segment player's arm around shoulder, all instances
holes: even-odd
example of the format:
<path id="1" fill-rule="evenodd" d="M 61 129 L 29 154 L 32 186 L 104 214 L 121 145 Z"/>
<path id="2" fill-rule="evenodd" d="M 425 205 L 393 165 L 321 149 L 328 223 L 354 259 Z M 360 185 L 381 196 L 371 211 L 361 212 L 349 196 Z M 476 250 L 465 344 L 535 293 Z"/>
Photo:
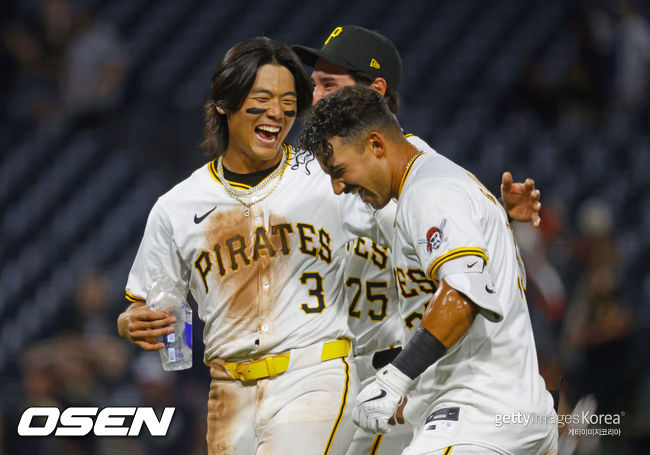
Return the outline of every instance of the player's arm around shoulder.
<path id="1" fill-rule="evenodd" d="M 123 338 L 135 344 L 145 350 L 151 351 L 162 349 L 165 345 L 161 342 L 157 342 L 157 337 L 171 333 L 175 330 L 171 325 L 176 321 L 176 317 L 170 316 L 166 311 L 151 311 L 146 308 L 145 301 L 133 302 L 124 312 L 122 312 L 118 317 L 117 323 L 119 335 Z"/>

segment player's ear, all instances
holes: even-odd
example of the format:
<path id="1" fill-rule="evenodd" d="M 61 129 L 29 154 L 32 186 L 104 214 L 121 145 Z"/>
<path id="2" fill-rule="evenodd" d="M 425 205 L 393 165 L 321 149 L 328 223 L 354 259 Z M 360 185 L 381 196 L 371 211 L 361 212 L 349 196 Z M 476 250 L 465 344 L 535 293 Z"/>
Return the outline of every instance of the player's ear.
<path id="1" fill-rule="evenodd" d="M 387 83 L 385 79 L 380 77 L 376 77 L 370 84 L 369 87 L 375 90 L 380 93 L 382 97 L 385 96 L 387 89 Z"/>
<path id="2" fill-rule="evenodd" d="M 381 134 L 377 131 L 373 131 L 368 134 L 366 141 L 366 149 L 370 151 L 374 156 L 379 158 L 383 156 L 385 152 L 385 147 L 386 145 L 385 140 Z"/>

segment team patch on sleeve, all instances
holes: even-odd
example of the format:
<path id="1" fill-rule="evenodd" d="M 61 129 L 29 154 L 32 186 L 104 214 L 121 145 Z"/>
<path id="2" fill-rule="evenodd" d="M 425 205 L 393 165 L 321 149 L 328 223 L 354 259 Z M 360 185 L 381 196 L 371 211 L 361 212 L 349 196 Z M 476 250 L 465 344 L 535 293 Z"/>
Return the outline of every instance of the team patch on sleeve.
<path id="1" fill-rule="evenodd" d="M 442 244 L 446 239 L 444 235 L 444 230 L 446 222 L 446 219 L 443 218 L 439 226 L 433 226 L 428 229 L 426 233 L 426 239 L 418 239 L 418 244 L 422 245 L 426 245 L 426 251 L 428 255 L 433 254 L 435 250 L 438 250 Z"/>

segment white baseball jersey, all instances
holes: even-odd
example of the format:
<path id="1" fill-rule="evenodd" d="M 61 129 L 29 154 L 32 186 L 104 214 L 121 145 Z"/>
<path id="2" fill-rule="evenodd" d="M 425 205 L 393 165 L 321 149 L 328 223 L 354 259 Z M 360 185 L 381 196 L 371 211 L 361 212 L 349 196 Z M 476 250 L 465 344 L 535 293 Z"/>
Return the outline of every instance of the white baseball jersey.
<path id="1" fill-rule="evenodd" d="M 387 349 L 393 346 L 401 346 L 403 341 L 402 326 L 400 319 L 399 301 L 393 275 L 389 249 L 380 245 L 365 236 L 349 242 L 346 246 L 345 269 L 345 279 L 344 284 L 346 289 L 349 321 L 350 328 L 356 339 L 354 354 L 358 356 L 371 354 L 379 350 Z"/>
<path id="2" fill-rule="evenodd" d="M 542 440 L 558 429 L 550 424 L 496 428 L 498 416 L 519 413 L 553 416 L 554 412 L 552 399 L 539 373 L 531 325 L 524 293 L 525 274 L 505 211 L 491 194 L 472 174 L 436 152 L 419 138 L 409 138 L 409 142 L 424 153 L 417 157 L 405 174 L 399 196 L 392 256 L 397 282 L 411 271 L 419 278 L 422 270 L 436 281 L 443 280 L 469 297 L 481 309 L 468 332 L 437 363 L 422 374 L 410 394 L 413 398 L 407 405 L 406 416 L 426 438 L 428 450 L 446 447 L 445 442 L 472 443 L 497 448 L 505 453 L 520 450 L 524 440 Z M 420 302 L 403 299 L 403 310 L 421 311 L 431 297 L 422 295 Z M 409 287 L 399 287 L 402 298 Z"/>
<path id="3" fill-rule="evenodd" d="M 129 301 L 144 300 L 153 275 L 161 271 L 172 277 L 180 288 L 191 291 L 198 304 L 198 315 L 204 322 L 205 361 L 216 357 L 231 360 L 244 360 L 282 352 L 324 341 L 350 336 L 347 320 L 340 249 L 351 239 L 364 235 L 384 243 L 373 210 L 354 195 L 336 196 L 332 190 L 330 179 L 314 161 L 306 173 L 305 164 L 297 164 L 290 147 L 286 147 L 289 158 L 277 182 L 261 182 L 252 198 L 259 201 L 248 208 L 230 196 L 218 178 L 214 161 L 206 164 L 159 199 L 151 211 L 140 247 L 129 275 L 126 291 Z M 231 182 L 237 189 L 243 186 Z"/>
<path id="4" fill-rule="evenodd" d="M 437 288 L 419 264 L 412 263 L 406 268 L 393 265 L 393 280 L 395 284 L 400 302 L 399 306 L 402 320 L 402 328 L 404 331 L 405 342 L 411 337 L 419 326 L 426 306 L 433 296 Z M 423 143 L 421 139 L 411 134 L 406 134 L 407 140 L 412 143 Z"/>
<path id="5" fill-rule="evenodd" d="M 359 238 L 349 243 L 347 247 L 345 282 L 348 293 L 350 327 L 357 340 L 355 351 L 355 355 L 366 355 L 375 351 L 403 345 L 406 337 L 405 331 L 412 333 L 419 325 L 419 321 L 422 317 L 424 306 L 434 294 L 436 289 L 433 283 L 421 269 L 412 269 L 404 270 L 398 267 L 391 267 L 390 250 L 375 243 L 370 239 Z M 384 296 L 388 298 L 387 313 L 384 309 Z M 420 140 L 415 136 L 407 134 L 408 140 Z M 390 210 L 384 210 L 382 214 L 391 215 Z M 394 219 L 387 220 L 390 224 L 394 224 Z M 377 316 L 387 314 L 382 318 Z"/>

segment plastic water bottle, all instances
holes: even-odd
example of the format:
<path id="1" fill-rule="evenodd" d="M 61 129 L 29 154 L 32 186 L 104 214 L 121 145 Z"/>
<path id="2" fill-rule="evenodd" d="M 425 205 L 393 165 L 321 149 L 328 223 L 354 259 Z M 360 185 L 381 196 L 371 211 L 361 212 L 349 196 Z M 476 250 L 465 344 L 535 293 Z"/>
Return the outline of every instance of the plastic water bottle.
<path id="1" fill-rule="evenodd" d="M 158 341 L 164 343 L 165 347 L 159 350 L 163 369 L 167 371 L 173 371 L 187 369 L 192 367 L 192 311 L 182 294 L 175 286 L 172 280 L 167 275 L 157 275 L 147 293 L 146 305 L 149 310 L 160 311 L 168 311 L 170 315 L 176 317 L 176 321 L 173 325 L 175 332 L 158 337 Z"/>

